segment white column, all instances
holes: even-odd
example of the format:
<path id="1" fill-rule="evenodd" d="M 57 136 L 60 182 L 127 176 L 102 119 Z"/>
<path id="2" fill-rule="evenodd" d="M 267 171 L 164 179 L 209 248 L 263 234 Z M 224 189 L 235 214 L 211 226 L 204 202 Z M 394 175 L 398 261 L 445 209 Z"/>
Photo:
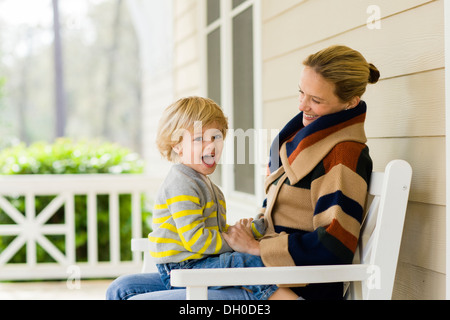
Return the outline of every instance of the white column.
<path id="1" fill-rule="evenodd" d="M 447 218 L 446 233 L 446 297 L 450 301 L 450 208 L 449 204 L 450 194 L 450 165 L 449 161 L 450 157 L 450 90 L 450 5 L 449 1 L 444 1 L 445 27 L 445 77 L 446 85 L 445 83 L 446 93 L 446 139 L 446 186 L 446 214 Z"/>

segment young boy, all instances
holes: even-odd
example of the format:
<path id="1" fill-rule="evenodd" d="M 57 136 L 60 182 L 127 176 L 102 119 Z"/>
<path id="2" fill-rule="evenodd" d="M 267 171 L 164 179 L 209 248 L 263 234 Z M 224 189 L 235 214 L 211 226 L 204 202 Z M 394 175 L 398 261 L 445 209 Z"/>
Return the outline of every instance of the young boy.
<path id="1" fill-rule="evenodd" d="M 224 239 L 221 232 L 227 232 L 225 199 L 221 191 L 208 177 L 215 170 L 223 149 L 223 143 L 228 127 L 227 119 L 218 105 L 208 98 L 191 97 L 179 100 L 167 108 L 160 122 L 157 137 L 158 149 L 167 160 L 175 162 L 162 185 L 157 196 L 153 217 L 153 232 L 148 235 L 151 245 L 151 255 L 155 258 L 162 280 L 168 289 L 172 288 L 170 284 L 170 271 L 174 269 L 255 267 L 265 267 L 259 257 L 233 251 Z M 250 286 L 245 288 L 251 291 L 260 300 L 268 299 L 278 288 L 275 284 L 265 286 Z"/>

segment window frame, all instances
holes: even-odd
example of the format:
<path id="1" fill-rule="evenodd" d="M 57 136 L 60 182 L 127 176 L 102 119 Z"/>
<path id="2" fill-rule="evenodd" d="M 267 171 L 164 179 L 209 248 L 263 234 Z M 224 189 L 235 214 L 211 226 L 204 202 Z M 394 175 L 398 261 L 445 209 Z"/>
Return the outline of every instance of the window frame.
<path id="1" fill-rule="evenodd" d="M 207 96 L 208 91 L 207 48 L 208 35 L 220 26 L 221 60 L 221 105 L 229 120 L 231 129 L 234 117 L 233 110 L 233 47 L 232 30 L 233 18 L 253 6 L 253 68 L 254 110 L 254 129 L 262 129 L 262 72 L 261 39 L 262 26 L 261 19 L 261 0 L 247 0 L 233 9 L 231 0 L 220 0 L 220 18 L 207 26 L 207 0 L 202 0 L 199 10 L 200 50 L 201 54 L 201 94 Z M 260 159 L 269 155 L 261 155 L 261 147 L 254 143 L 253 150 L 255 156 L 254 177 L 254 195 L 235 190 L 234 171 L 234 165 L 227 163 L 227 159 L 234 159 L 234 138 L 230 134 L 226 140 L 225 153 L 226 159 L 221 159 L 224 165 L 220 166 L 222 180 L 220 186 L 227 199 L 228 217 L 235 220 L 244 217 L 254 217 L 256 210 L 256 206 L 260 206 L 264 197 L 263 182 L 266 163 L 260 163 Z"/>

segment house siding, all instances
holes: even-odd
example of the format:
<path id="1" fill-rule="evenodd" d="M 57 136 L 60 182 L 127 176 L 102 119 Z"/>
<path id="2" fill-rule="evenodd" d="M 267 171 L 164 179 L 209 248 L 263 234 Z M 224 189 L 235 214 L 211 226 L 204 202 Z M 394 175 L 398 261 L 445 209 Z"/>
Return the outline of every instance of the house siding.
<path id="1" fill-rule="evenodd" d="M 199 19 L 200 5 L 198 0 L 174 0 L 173 4 L 174 10 L 174 68 L 173 72 L 174 86 L 174 94 L 176 98 L 201 94 L 202 59 L 201 50 L 200 25 Z"/>
<path id="2" fill-rule="evenodd" d="M 445 179 L 445 93 L 444 0 L 429 1 L 409 0 L 396 1 L 384 0 L 349 0 L 341 1 L 319 0 L 312 1 L 292 0 L 261 0 L 262 40 L 262 125 L 264 129 L 280 129 L 297 111 L 297 88 L 302 62 L 308 55 L 332 44 L 345 44 L 359 51 L 380 69 L 382 77 L 377 85 L 370 85 L 363 98 L 368 104 L 366 130 L 375 170 L 381 171 L 390 160 L 398 158 L 408 161 L 413 167 L 413 178 L 394 289 L 394 299 L 445 299 L 445 240 L 445 216 L 446 212 Z M 203 71 L 201 39 L 199 19 L 201 8 L 198 0 L 173 0 L 175 16 L 174 23 L 174 70 L 175 96 L 201 94 L 204 84 L 202 78 Z M 374 3 L 379 7 L 381 16 L 380 29 L 369 29 L 367 23 L 371 13 L 366 10 Z"/>

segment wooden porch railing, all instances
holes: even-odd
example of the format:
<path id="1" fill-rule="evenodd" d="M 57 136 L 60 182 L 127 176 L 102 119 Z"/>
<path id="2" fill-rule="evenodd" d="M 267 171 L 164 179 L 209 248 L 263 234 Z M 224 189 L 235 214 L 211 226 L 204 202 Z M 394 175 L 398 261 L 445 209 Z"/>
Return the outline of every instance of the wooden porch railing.
<path id="1" fill-rule="evenodd" d="M 112 277 L 131 272 L 140 272 L 142 256 L 134 251 L 131 261 L 122 261 L 120 251 L 120 215 L 119 195 L 126 194 L 131 196 L 132 239 L 142 237 L 142 197 L 154 181 L 150 177 L 143 175 L 120 175 L 98 174 L 96 175 L 32 175 L 0 176 L 0 209 L 15 223 L 7 224 L 0 224 L 0 237 L 8 236 L 15 238 L 0 253 L 0 280 L 60 279 L 77 278 Z M 76 256 L 75 233 L 75 199 L 77 195 L 86 195 L 87 227 L 87 262 L 77 262 Z M 98 231 L 97 214 L 97 195 L 109 195 L 109 261 L 99 261 L 98 242 Z M 38 244 L 43 249 L 54 259 L 55 263 L 41 263 L 37 261 L 36 248 Z M 40 212 L 36 212 L 35 205 L 38 196 L 54 196 L 53 200 Z M 11 258 L 24 246 L 26 246 L 26 263 L 10 263 Z M 50 218 L 64 205 L 64 218 L 62 224 L 47 223 Z M 65 249 L 61 252 L 46 236 L 56 236 L 64 236 Z M 23 197 L 25 202 L 25 209 L 23 213 L 10 202 L 9 197 Z"/>

